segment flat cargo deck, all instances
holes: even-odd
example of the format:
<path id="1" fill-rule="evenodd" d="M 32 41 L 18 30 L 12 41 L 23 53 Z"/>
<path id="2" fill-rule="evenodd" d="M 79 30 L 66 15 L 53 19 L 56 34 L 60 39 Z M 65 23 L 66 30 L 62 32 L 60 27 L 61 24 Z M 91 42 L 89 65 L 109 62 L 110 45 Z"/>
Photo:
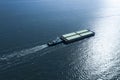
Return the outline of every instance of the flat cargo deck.
<path id="1" fill-rule="evenodd" d="M 84 39 L 85 38 L 90 37 L 95 35 L 95 33 L 89 30 L 85 29 L 86 30 L 82 30 L 70 33 L 66 34 L 61 36 L 61 40 L 62 39 L 64 43 L 69 43 L 73 42 Z"/>

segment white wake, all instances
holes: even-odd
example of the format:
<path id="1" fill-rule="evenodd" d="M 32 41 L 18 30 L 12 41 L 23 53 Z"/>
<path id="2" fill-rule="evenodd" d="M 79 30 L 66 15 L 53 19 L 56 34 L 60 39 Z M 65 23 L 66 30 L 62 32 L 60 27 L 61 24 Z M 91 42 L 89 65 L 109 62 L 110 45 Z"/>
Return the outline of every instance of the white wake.
<path id="1" fill-rule="evenodd" d="M 2 55 L 4 56 L 0 57 L 0 60 L 6 60 L 16 57 L 17 58 L 28 55 L 29 54 L 37 52 L 43 49 L 48 47 L 48 45 L 46 44 L 38 46 L 37 46 L 27 49 L 16 52 L 14 52 L 8 55 Z"/>

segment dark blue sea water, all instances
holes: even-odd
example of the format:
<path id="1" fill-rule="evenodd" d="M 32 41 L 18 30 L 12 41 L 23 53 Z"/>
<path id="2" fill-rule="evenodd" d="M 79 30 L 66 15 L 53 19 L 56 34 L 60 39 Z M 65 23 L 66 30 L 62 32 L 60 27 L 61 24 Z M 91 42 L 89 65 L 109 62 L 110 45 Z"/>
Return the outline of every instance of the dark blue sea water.
<path id="1" fill-rule="evenodd" d="M 0 0 L 0 80 L 120 80 L 120 0 Z M 80 30 L 83 29 L 90 29 L 96 33 L 94 37 L 88 38 L 84 40 L 69 44 L 68 45 L 60 44 L 53 47 L 49 47 L 45 44 L 48 42 L 55 39 L 58 36 L 71 32 Z"/>

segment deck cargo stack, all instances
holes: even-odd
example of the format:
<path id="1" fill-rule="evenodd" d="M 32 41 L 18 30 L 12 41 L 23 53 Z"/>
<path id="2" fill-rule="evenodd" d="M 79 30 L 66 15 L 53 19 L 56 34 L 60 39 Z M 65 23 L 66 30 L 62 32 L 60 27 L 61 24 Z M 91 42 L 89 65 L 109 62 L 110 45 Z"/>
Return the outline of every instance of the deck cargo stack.
<path id="1" fill-rule="evenodd" d="M 94 32 L 93 32 L 89 30 L 86 29 L 84 30 L 79 31 L 66 34 L 61 36 L 61 40 L 62 39 L 64 43 L 68 44 L 69 43 L 74 42 L 78 40 L 79 40 L 92 36 L 94 36 Z"/>

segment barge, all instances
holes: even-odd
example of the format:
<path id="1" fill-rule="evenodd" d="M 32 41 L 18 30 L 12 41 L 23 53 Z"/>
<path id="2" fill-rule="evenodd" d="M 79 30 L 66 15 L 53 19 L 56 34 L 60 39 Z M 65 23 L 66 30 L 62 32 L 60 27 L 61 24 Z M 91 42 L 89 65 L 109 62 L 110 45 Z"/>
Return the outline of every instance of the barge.
<path id="1" fill-rule="evenodd" d="M 48 46 L 52 46 L 62 43 L 67 44 L 77 41 L 90 37 L 95 35 L 95 32 L 91 31 L 87 29 L 83 30 L 82 30 L 70 33 L 66 34 L 63 35 L 55 40 L 53 40 L 53 41 L 48 43 Z"/>

